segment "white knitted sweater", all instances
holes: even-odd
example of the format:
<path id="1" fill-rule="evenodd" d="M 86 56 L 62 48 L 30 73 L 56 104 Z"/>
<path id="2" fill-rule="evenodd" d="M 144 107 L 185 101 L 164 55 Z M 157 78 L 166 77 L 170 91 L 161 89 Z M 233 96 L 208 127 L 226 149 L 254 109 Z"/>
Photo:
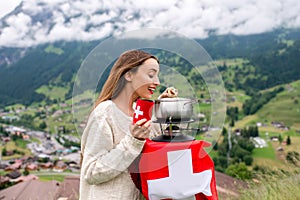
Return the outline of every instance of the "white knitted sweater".
<path id="1" fill-rule="evenodd" d="M 81 141 L 81 149 L 83 157 L 80 180 L 80 200 L 134 200 L 143 199 L 142 195 L 136 188 L 131 178 L 127 168 L 140 153 L 145 142 L 138 140 L 131 136 L 129 129 L 132 118 L 123 113 L 112 101 L 108 100 L 99 104 L 90 115 L 87 125 L 83 133 Z M 151 131 L 153 136 L 156 131 Z"/>

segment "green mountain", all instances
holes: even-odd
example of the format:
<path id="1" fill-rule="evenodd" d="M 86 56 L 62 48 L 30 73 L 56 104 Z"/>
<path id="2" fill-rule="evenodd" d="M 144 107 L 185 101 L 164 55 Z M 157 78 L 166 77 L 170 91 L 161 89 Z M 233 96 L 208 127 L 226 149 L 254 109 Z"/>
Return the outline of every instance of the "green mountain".
<path id="1" fill-rule="evenodd" d="M 62 43 L 49 44 L 43 45 L 28 49 L 15 49 L 16 51 L 25 52 L 19 59 L 14 58 L 13 63 L 8 65 L 3 64 L 0 67 L 0 78 L 1 82 L 0 89 L 0 105 L 7 105 L 17 103 L 28 105 L 33 102 L 37 102 L 46 98 L 45 95 L 37 93 L 36 90 L 42 86 L 55 86 L 64 87 L 69 86 L 82 61 L 95 45 L 95 43 L 62 42 Z M 1 49 L 1 55 L 5 54 L 6 49 Z M 8 50 L 8 55 L 10 55 L 10 49 Z M 70 88 L 68 94 L 70 93 Z"/>
<path id="2" fill-rule="evenodd" d="M 275 86 L 280 84 L 287 83 L 300 79 L 300 29 L 294 29 L 292 30 L 276 30 L 271 32 L 260 34 L 244 36 L 236 36 L 232 35 L 218 36 L 211 37 L 205 40 L 201 41 L 206 50 L 212 55 L 213 59 L 236 58 L 242 58 L 249 61 L 248 66 L 254 66 L 255 76 L 249 76 L 249 71 L 244 69 L 239 71 L 239 76 L 243 76 L 243 82 L 237 75 L 235 78 L 235 84 L 238 89 L 246 90 L 247 93 L 251 95 L 255 92 Z M 227 71 L 226 66 L 221 66 L 218 68 L 222 71 Z"/>
<path id="3" fill-rule="evenodd" d="M 83 60 L 88 54 L 100 41 L 94 41 L 92 42 L 62 42 L 42 45 L 26 49 L 6 48 L 0 48 L 0 106 L 2 106 L 18 103 L 29 105 L 33 102 L 37 102 L 53 98 L 49 88 L 66 88 L 62 95 L 59 99 L 71 97 L 73 79 Z M 240 70 L 237 77 L 230 81 L 225 80 L 225 85 L 234 89 L 240 89 L 245 90 L 247 94 L 251 96 L 260 90 L 266 89 L 280 84 L 287 83 L 300 79 L 300 29 L 294 29 L 288 30 L 282 29 L 256 35 L 238 36 L 234 35 L 212 36 L 206 39 L 201 40 L 197 40 L 211 56 L 215 60 L 230 58 L 242 58 L 249 61 L 248 65 L 254 67 L 254 75 L 250 76 L 247 70 Z M 228 70 L 226 64 L 218 66 L 221 72 Z"/>

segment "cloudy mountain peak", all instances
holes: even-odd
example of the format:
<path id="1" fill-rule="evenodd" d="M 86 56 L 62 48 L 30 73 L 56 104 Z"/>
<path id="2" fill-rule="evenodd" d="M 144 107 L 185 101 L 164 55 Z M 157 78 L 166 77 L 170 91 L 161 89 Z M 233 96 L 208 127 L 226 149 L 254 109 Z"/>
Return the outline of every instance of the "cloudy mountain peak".
<path id="1" fill-rule="evenodd" d="M 289 28 L 300 26 L 300 4 L 295 0 L 281 0 L 277 1 L 269 0 L 249 0 L 245 1 L 231 0 L 210 1 L 206 0 L 199 1 L 195 0 L 171 0 L 157 1 L 141 0 L 137 1 L 129 0 L 117 0 L 113 1 L 93 0 L 25 0 L 12 12 L 0 20 L 0 46 L 13 47 L 25 47 L 37 45 L 43 43 L 53 42 L 62 40 L 67 41 L 72 41 L 76 40 L 85 41 L 96 40 L 124 32 L 138 29 L 144 27 L 151 27 L 169 29 L 192 38 L 202 38 L 207 37 L 210 32 L 217 34 L 225 34 L 229 33 L 238 34 L 245 34 L 260 33 L 284 26 Z"/>

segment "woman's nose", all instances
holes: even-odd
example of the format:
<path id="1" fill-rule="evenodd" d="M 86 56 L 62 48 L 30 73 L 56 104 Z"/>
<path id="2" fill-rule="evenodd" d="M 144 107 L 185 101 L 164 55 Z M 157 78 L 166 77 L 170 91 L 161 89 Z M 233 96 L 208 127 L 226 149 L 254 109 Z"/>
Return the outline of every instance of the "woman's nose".
<path id="1" fill-rule="evenodd" d="M 154 77 L 153 83 L 156 85 L 160 85 L 160 82 L 158 77 L 156 77 L 155 79 Z"/>

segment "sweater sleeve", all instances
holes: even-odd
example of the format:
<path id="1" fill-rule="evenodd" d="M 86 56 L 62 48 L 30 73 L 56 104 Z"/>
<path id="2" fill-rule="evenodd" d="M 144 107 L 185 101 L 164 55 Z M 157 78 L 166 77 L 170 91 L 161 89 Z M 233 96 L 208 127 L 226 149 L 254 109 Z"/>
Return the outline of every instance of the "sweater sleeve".
<path id="1" fill-rule="evenodd" d="M 114 178 L 126 170 L 133 161 L 141 152 L 145 141 L 138 140 L 129 134 L 122 139 L 119 144 L 115 145 L 113 143 L 113 134 L 112 129 L 106 118 L 102 116 L 92 115 L 90 118 L 86 128 L 83 135 L 82 147 L 83 159 L 81 173 L 84 173 L 84 179 L 90 184 L 99 184 L 110 180 Z"/>

